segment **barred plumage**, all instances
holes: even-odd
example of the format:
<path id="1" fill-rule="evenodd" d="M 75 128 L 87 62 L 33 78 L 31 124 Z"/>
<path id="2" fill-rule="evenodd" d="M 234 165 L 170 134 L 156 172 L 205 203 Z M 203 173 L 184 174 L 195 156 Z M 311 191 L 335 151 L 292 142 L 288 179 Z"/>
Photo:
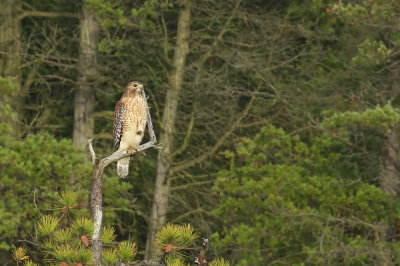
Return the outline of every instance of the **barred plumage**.
<path id="1" fill-rule="evenodd" d="M 124 151 L 136 149 L 142 141 L 147 121 L 146 101 L 142 95 L 143 84 L 137 81 L 133 81 L 128 84 L 123 95 L 120 100 L 116 105 L 114 113 L 114 146 L 117 151 Z M 117 168 L 117 173 L 122 179 L 128 175 L 130 158 L 128 157 L 118 161 Z"/>
<path id="2" fill-rule="evenodd" d="M 114 145 L 114 146 L 116 150 L 118 150 L 120 145 L 121 138 L 123 133 L 123 125 L 124 119 L 125 109 L 122 102 L 120 100 L 115 107 L 113 125 Z"/>

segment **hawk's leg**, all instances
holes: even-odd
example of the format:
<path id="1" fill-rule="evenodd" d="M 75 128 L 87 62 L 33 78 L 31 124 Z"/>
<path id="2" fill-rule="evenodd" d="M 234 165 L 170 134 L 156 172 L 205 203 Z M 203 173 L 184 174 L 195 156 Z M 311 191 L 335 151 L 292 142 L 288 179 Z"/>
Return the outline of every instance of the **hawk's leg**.
<path id="1" fill-rule="evenodd" d="M 146 155 L 146 153 L 144 151 L 140 152 L 135 148 L 131 147 L 129 147 L 128 152 L 131 154 L 130 159 L 132 159 L 135 153 L 136 154 L 137 154 L 145 157 Z"/>

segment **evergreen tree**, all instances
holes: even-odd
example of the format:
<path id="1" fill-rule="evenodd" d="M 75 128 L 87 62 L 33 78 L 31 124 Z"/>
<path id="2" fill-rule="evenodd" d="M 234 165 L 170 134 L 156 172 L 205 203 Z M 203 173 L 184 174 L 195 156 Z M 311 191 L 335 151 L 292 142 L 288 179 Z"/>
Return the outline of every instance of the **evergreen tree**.
<path id="1" fill-rule="evenodd" d="M 229 168 L 220 171 L 213 190 L 221 199 L 219 207 L 213 212 L 220 221 L 222 230 L 215 233 L 213 238 L 218 255 L 223 249 L 235 265 L 262 265 L 278 263 L 305 264 L 391 264 L 399 260 L 397 232 L 392 229 L 397 223 L 400 213 L 400 204 L 377 187 L 377 177 L 379 171 L 373 161 L 379 161 L 382 155 L 377 147 L 383 144 L 385 136 L 400 119 L 400 111 L 389 106 L 357 112 L 333 113 L 327 116 L 316 131 L 314 137 L 305 140 L 299 135 L 292 135 L 273 126 L 263 127 L 255 137 L 242 139 L 234 151 L 225 151 L 225 155 L 230 162 Z"/>

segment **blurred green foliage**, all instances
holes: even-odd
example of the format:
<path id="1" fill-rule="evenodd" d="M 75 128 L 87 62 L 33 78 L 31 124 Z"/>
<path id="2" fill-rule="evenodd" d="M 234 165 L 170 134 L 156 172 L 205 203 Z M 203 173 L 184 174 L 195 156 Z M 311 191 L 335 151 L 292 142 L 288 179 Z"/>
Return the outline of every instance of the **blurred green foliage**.
<path id="1" fill-rule="evenodd" d="M 84 163 L 84 158 L 82 152 L 73 147 L 70 140 L 57 140 L 48 133 L 29 135 L 20 140 L 9 137 L 1 138 L 0 155 L 2 159 L 0 163 L 1 172 L 0 181 L 1 185 L 0 208 L 0 226 L 1 244 L 3 249 L 9 250 L 10 239 L 15 239 L 26 233 L 27 230 L 33 226 L 33 219 L 37 216 L 38 211 L 35 207 L 34 197 L 44 200 L 56 199 L 60 188 L 68 187 L 70 178 L 72 177 L 80 180 L 78 187 L 85 189 L 82 193 L 88 198 L 87 191 L 90 179 L 90 166 Z"/>
<path id="2" fill-rule="evenodd" d="M 253 138 L 243 138 L 234 151 L 224 151 L 225 156 L 231 161 L 229 168 L 220 171 L 213 190 L 221 199 L 219 207 L 214 210 L 215 218 L 220 220 L 222 230 L 214 234 L 213 242 L 216 249 L 229 250 L 234 265 L 265 265 L 271 263 L 327 265 L 350 264 L 383 264 L 398 261 L 398 241 L 390 242 L 385 241 L 390 226 L 394 226 L 400 217 L 400 203 L 392 200 L 391 196 L 382 192 L 369 177 L 366 168 L 359 168 L 360 157 L 381 152 L 364 143 L 367 152 L 360 156 L 352 151 L 352 140 L 349 134 L 338 138 L 333 134 L 334 129 L 350 132 L 360 124 L 367 126 L 356 130 L 365 134 L 374 134 L 368 129 L 373 129 L 378 132 L 386 131 L 400 120 L 399 110 L 387 105 L 383 109 L 379 107 L 361 112 L 337 113 L 321 122 L 322 133 L 305 141 L 301 140 L 300 135 L 290 135 L 283 130 L 272 126 L 266 126 Z M 375 136 L 376 140 L 384 136 Z"/>

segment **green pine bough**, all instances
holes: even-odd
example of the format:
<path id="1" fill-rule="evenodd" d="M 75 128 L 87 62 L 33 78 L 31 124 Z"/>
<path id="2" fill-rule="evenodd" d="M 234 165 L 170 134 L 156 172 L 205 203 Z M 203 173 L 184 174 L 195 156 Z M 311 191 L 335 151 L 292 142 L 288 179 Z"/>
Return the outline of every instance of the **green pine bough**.
<path id="1" fill-rule="evenodd" d="M 36 221 L 32 240 L 22 240 L 37 249 L 41 255 L 36 264 L 29 255 L 28 249 L 22 245 L 13 250 L 12 256 L 17 265 L 31 266 L 42 265 L 93 265 L 94 261 L 93 255 L 91 251 L 92 237 L 94 229 L 94 225 L 87 210 L 79 206 L 85 206 L 78 199 L 78 193 L 71 191 L 65 191 L 60 194 L 58 200 L 50 205 L 52 211 L 46 214 L 42 213 L 41 217 Z M 189 251 L 196 249 L 195 244 L 199 237 L 199 235 L 190 224 L 183 225 L 167 224 L 156 234 L 155 247 L 158 252 L 155 259 L 150 262 L 139 262 L 137 256 L 139 252 L 135 243 L 131 241 L 116 241 L 115 227 L 111 226 L 104 226 L 102 229 L 102 265 L 144 265 L 176 266 L 193 265 L 193 258 L 190 258 Z M 226 266 L 230 266 L 229 261 L 222 258 L 217 258 L 208 263 L 205 258 L 204 249 L 202 248 L 199 255 L 196 259 L 197 265 Z"/>

